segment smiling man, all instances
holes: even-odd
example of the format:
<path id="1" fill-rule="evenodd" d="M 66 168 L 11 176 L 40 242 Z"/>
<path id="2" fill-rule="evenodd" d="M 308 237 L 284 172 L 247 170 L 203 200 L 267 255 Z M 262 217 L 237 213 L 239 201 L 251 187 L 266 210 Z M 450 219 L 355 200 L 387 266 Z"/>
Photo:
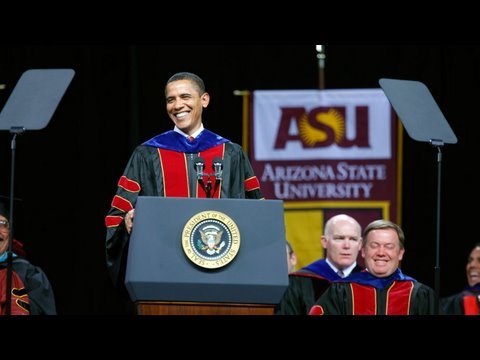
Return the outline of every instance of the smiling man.
<path id="1" fill-rule="evenodd" d="M 352 275 L 347 279 L 333 283 L 320 298 L 315 306 L 311 309 L 310 314 L 321 315 L 419 315 L 434 314 L 435 296 L 433 289 L 402 273 L 399 266 L 405 252 L 404 244 L 405 238 L 403 231 L 397 224 L 387 220 L 375 220 L 365 228 L 363 236 L 364 242 L 360 253 L 364 259 L 366 270 Z"/>
<path id="2" fill-rule="evenodd" d="M 480 315 L 480 243 L 476 243 L 469 254 L 466 265 L 466 277 L 468 285 L 460 292 L 451 296 L 441 299 L 440 303 L 442 312 L 443 314 L 454 315 Z"/>
<path id="3" fill-rule="evenodd" d="M 246 155 L 241 146 L 226 139 L 204 128 L 202 117 L 203 111 L 210 104 L 210 95 L 206 90 L 203 80 L 197 75 L 187 72 L 179 72 L 170 77 L 165 87 L 166 112 L 174 124 L 174 129 L 158 135 L 140 145 L 134 150 L 118 183 L 117 191 L 105 220 L 107 231 L 106 243 L 107 265 L 115 285 L 123 282 L 123 273 L 130 234 L 133 226 L 135 202 L 139 196 L 185 197 L 204 198 L 229 198 L 262 199 L 259 182 Z"/>
<path id="4" fill-rule="evenodd" d="M 0 202 L 0 315 L 8 314 L 15 315 L 56 315 L 55 299 L 52 287 L 46 275 L 41 268 L 34 265 L 15 251 L 15 246 L 12 255 L 12 262 L 10 308 L 10 312 L 7 311 L 6 305 L 7 301 L 6 290 L 8 267 L 8 249 L 11 230 L 9 221 L 10 215 L 9 206 Z"/>

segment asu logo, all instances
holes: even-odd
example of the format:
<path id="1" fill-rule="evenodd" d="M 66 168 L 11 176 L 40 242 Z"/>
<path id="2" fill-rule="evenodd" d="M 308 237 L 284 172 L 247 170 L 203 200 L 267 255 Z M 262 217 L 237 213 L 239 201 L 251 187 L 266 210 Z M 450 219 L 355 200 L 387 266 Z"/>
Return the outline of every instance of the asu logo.
<path id="1" fill-rule="evenodd" d="M 233 220 L 225 214 L 217 211 L 205 211 L 195 215 L 187 221 L 182 233 L 182 246 L 185 254 L 192 262 L 201 267 L 211 269 L 223 267 L 232 261 L 238 253 L 240 245 L 240 234 L 237 226 Z"/>
<path id="2" fill-rule="evenodd" d="M 354 146 L 361 148 L 366 148 L 370 147 L 368 134 L 369 132 L 368 107 L 364 106 L 355 106 L 355 138 L 348 138 L 346 132 L 346 107 L 318 107 L 306 112 L 305 108 L 299 107 L 282 107 L 279 128 L 275 141 L 274 149 L 283 149 L 289 141 L 300 141 L 304 148 L 323 148 L 328 147 L 334 144 L 341 148 L 350 148 Z M 298 130 L 298 134 L 293 134 L 289 131 L 292 123 L 296 123 Z"/>
<path id="3" fill-rule="evenodd" d="M 328 140 L 329 134 L 327 128 L 331 129 L 335 142 L 339 143 L 345 136 L 345 119 L 339 112 L 332 108 L 331 108 L 326 112 L 320 112 L 316 114 L 314 118 L 315 122 L 326 127 L 325 129 L 311 125 L 306 114 L 302 115 L 299 121 L 299 131 L 300 137 L 304 143 L 311 147 L 318 143 L 324 143 Z"/>

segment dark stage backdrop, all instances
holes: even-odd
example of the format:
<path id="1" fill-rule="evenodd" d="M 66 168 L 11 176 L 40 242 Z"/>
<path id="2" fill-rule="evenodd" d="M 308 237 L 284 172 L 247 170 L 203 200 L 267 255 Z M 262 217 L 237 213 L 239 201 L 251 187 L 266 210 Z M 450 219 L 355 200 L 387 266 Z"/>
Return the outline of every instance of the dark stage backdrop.
<path id="1" fill-rule="evenodd" d="M 16 196 L 22 200 L 16 202 L 16 237 L 25 243 L 31 261 L 44 269 L 53 284 L 59 314 L 122 314 L 131 311 L 111 284 L 106 271 L 104 244 L 105 235 L 104 218 L 116 188 L 116 184 L 134 147 L 145 140 L 173 127 L 165 112 L 164 83 L 176 71 L 192 71 L 203 77 L 212 100 L 204 116 L 205 127 L 241 144 L 241 99 L 233 95 L 233 90 L 279 89 L 312 89 L 318 87 L 318 71 L 315 46 L 230 46 L 0 46 L 0 84 L 7 84 L 0 92 L 0 106 L 4 104 L 21 74 L 29 68 L 73 68 L 76 74 L 49 125 L 45 130 L 28 132 L 18 138 L 15 180 Z M 458 144 L 444 147 L 442 187 L 442 219 L 441 294 L 445 295 L 458 291 L 465 285 L 465 264 L 470 247 L 475 243 L 476 216 L 466 216 L 466 208 L 476 204 L 477 195 L 473 170 L 477 163 L 474 139 L 477 127 L 478 85 L 480 81 L 480 46 L 340 46 L 326 45 L 326 88 L 379 88 L 378 79 L 384 77 L 423 81 L 427 85 L 459 139 Z M 436 151 L 427 144 L 414 142 L 405 133 L 402 224 L 406 234 L 406 253 L 403 265 L 404 272 L 433 287 L 435 256 L 436 170 Z M 3 130 L 0 134 L 0 195 L 8 195 L 10 179 L 10 134 Z"/>

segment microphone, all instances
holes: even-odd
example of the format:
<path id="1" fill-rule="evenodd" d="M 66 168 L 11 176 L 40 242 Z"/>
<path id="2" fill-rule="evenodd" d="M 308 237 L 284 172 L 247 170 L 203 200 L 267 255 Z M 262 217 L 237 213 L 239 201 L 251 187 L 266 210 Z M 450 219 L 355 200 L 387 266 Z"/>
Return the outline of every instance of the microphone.
<path id="1" fill-rule="evenodd" d="M 314 305 L 310 310 L 308 315 L 324 315 L 324 312 L 322 307 L 318 305 Z"/>
<path id="2" fill-rule="evenodd" d="M 223 161 L 221 158 L 217 157 L 216 156 L 213 160 L 212 167 L 214 171 L 215 179 L 218 180 L 222 180 L 223 165 Z"/>
<path id="3" fill-rule="evenodd" d="M 204 171 L 205 167 L 205 160 L 201 157 L 197 157 L 195 161 L 194 162 L 194 167 L 196 172 L 197 180 L 203 180 Z"/>

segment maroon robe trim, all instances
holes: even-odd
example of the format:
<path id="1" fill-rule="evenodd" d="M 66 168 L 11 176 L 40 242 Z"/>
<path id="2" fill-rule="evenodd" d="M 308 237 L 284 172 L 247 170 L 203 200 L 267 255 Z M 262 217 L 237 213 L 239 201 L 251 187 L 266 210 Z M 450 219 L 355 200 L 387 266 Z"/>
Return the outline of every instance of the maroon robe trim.
<path id="1" fill-rule="evenodd" d="M 118 195 L 115 195 L 111 204 L 111 206 L 120 210 L 124 212 L 127 212 L 133 209 L 131 202 L 124 198 Z"/>
<path id="2" fill-rule="evenodd" d="M 163 173 L 164 195 L 166 197 L 190 197 L 189 189 L 187 165 L 185 153 L 178 152 L 170 150 L 158 148 L 161 165 Z"/>
<path id="3" fill-rule="evenodd" d="M 411 298 L 413 290 L 413 281 L 394 281 L 387 292 L 386 299 L 386 315 L 408 315 L 409 313 Z M 353 315 L 377 315 L 377 292 L 374 287 L 363 285 L 356 283 L 351 283 L 353 310 Z"/>
<path id="4" fill-rule="evenodd" d="M 118 183 L 118 186 L 123 188 L 128 191 L 133 192 L 138 192 L 142 189 L 141 188 L 138 182 L 129 179 L 125 176 L 121 176 L 121 177 Z"/>
<path id="5" fill-rule="evenodd" d="M 245 187 L 247 191 L 250 191 L 255 190 L 260 188 L 260 185 L 258 180 L 256 176 L 254 176 L 250 178 L 245 180 Z"/>
<path id="6" fill-rule="evenodd" d="M 464 315 L 479 315 L 479 309 L 477 299 L 478 298 L 474 295 L 465 295 L 463 298 Z"/>
<path id="7" fill-rule="evenodd" d="M 412 281 L 394 281 L 388 290 L 387 294 L 386 315 L 409 315 L 410 304 L 411 302 L 411 298 L 414 286 Z"/>
<path id="8" fill-rule="evenodd" d="M 159 148 L 158 151 L 160 158 L 163 173 L 164 193 L 164 197 L 190 197 L 188 178 L 188 171 L 186 157 L 185 153 Z M 209 174 L 204 176 L 204 183 L 206 186 L 209 176 L 212 181 L 212 198 L 219 198 L 221 193 L 221 181 L 216 187 L 214 177 L 211 172 L 214 157 L 219 157 L 223 159 L 225 148 L 224 143 L 203 151 L 198 155 L 203 158 L 205 162 L 205 172 Z M 202 198 L 206 198 L 206 193 L 198 182 L 195 197 Z"/>
<path id="9" fill-rule="evenodd" d="M 26 292 L 24 284 L 19 275 L 14 271 L 12 273 L 12 288 L 11 292 L 10 315 L 29 315 L 29 298 Z M 0 272 L 0 315 L 5 315 L 6 313 L 6 269 L 2 269 Z"/>
<path id="10" fill-rule="evenodd" d="M 376 293 L 376 289 L 371 286 L 362 285 L 357 283 L 350 283 L 351 290 L 352 296 L 352 315 L 376 315 L 377 311 Z"/>
<path id="11" fill-rule="evenodd" d="M 119 225 L 123 220 L 123 217 L 119 216 L 115 216 L 108 215 L 105 219 L 105 223 L 107 228 L 110 227 L 115 227 Z"/>

